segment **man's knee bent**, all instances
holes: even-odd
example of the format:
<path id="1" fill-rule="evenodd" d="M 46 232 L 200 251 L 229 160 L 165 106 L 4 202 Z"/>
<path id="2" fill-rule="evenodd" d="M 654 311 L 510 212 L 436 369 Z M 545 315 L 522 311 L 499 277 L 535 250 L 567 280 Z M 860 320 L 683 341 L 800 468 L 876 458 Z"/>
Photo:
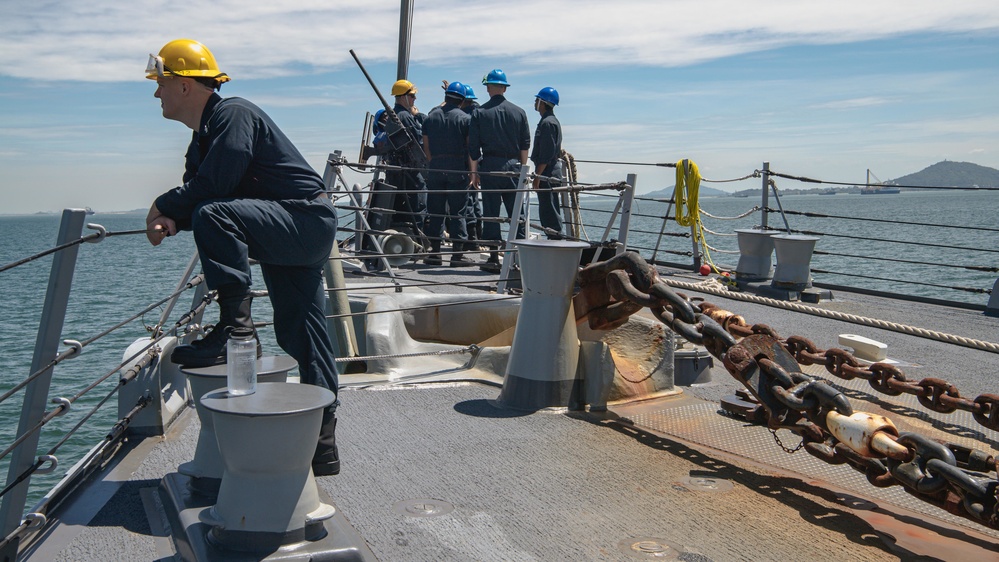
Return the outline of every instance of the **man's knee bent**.
<path id="1" fill-rule="evenodd" d="M 211 230 L 218 230 L 223 222 L 233 223 L 231 218 L 232 212 L 228 201 L 215 200 L 204 202 L 198 205 L 194 210 L 192 214 L 192 230 L 195 232 Z"/>

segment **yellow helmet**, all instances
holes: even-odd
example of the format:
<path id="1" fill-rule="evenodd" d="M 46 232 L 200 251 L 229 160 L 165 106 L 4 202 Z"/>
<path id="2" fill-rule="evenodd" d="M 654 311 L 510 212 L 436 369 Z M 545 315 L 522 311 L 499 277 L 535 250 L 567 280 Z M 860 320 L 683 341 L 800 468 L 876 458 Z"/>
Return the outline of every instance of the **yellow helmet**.
<path id="1" fill-rule="evenodd" d="M 411 93 L 415 94 L 419 92 L 412 82 L 402 79 L 395 82 L 392 87 L 391 92 L 393 96 L 399 96 Z"/>
<path id="2" fill-rule="evenodd" d="M 213 55 L 204 45 L 197 41 L 189 39 L 178 39 L 169 42 L 161 48 L 158 55 L 151 55 L 146 70 L 146 78 L 154 80 L 161 77 L 172 76 L 179 76 L 195 78 L 214 78 L 218 84 L 231 80 L 226 74 L 220 71 Z"/>

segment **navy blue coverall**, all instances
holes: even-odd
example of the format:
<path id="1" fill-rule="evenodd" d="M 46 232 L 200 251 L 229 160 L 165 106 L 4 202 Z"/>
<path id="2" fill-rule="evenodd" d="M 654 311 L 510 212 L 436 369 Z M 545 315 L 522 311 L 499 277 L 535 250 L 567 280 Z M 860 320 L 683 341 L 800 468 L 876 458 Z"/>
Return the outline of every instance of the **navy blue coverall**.
<path id="1" fill-rule="evenodd" d="M 503 95 L 496 95 L 472 112 L 469 133 L 469 155 L 474 160 L 481 160 L 478 170 L 483 172 L 480 182 L 482 192 L 483 218 L 499 218 L 501 203 L 505 208 L 508 216 L 513 217 L 518 179 L 494 176 L 487 173 L 497 171 L 520 172 L 520 152 L 530 148 L 530 131 L 526 114 L 523 109 L 506 100 Z M 500 225 L 493 221 L 485 221 L 483 228 L 483 240 L 500 240 Z M 516 238 L 525 238 L 524 225 L 519 225 Z"/>
<path id="2" fill-rule="evenodd" d="M 481 236 L 482 224 L 481 219 L 483 215 L 482 205 L 479 190 L 470 185 L 468 188 L 468 203 L 466 206 L 466 220 L 467 230 L 470 239 L 477 239 Z M 473 111 L 481 105 L 471 99 L 469 106 L 462 108 L 462 111 L 470 116 Z M 469 249 L 475 249 L 473 245 L 469 244 Z"/>
<path id="3" fill-rule="evenodd" d="M 468 239 L 465 218 L 467 212 L 468 198 L 467 189 L 469 184 L 467 141 L 470 117 L 456 104 L 449 102 L 431 111 L 423 125 L 423 133 L 427 141 L 431 159 L 427 178 L 429 223 L 427 234 L 431 239 L 433 247 L 439 249 L 444 232 L 444 215 L 448 216 L 448 230 L 455 250 L 464 249 L 464 241 Z"/>
<path id="4" fill-rule="evenodd" d="M 321 179 L 287 137 L 262 110 L 242 98 L 226 98 L 214 93 L 205 106 L 199 130 L 194 133 L 186 155 L 184 183 L 156 198 L 155 205 L 162 214 L 174 220 L 179 229 L 193 230 L 208 288 L 233 293 L 246 292 L 251 285 L 250 257 L 259 261 L 274 313 L 274 329 L 278 344 L 298 362 L 301 381 L 337 392 L 338 382 L 334 349 L 327 330 L 322 270 L 335 241 L 337 218 Z"/>
<path id="5" fill-rule="evenodd" d="M 558 196 L 551 191 L 551 187 L 556 187 L 562 184 L 562 175 L 559 157 L 561 153 L 562 135 L 560 123 L 552 111 L 547 110 L 537 125 L 531 157 L 536 169 L 541 165 L 546 165 L 537 192 L 540 223 L 546 228 L 554 230 L 557 234 L 547 234 L 548 238 L 560 238 L 563 227 Z"/>

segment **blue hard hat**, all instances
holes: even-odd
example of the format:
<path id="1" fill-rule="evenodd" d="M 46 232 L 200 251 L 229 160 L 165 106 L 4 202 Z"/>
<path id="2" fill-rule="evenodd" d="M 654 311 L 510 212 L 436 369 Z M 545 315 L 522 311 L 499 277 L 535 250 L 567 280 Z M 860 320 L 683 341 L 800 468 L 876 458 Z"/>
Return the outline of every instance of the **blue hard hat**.
<path id="1" fill-rule="evenodd" d="M 463 99 L 466 97 L 466 93 L 467 87 L 462 83 L 457 81 L 449 83 L 446 89 L 446 95 L 450 95 L 459 97 Z"/>
<path id="2" fill-rule="evenodd" d="M 553 106 L 557 106 L 559 103 L 559 94 L 554 88 L 550 87 L 545 87 L 539 91 L 535 97 Z"/>
<path id="3" fill-rule="evenodd" d="M 466 84 L 464 85 L 465 91 L 465 96 L 464 94 L 465 99 L 470 100 L 478 99 L 477 98 L 474 93 L 474 91 L 471 85 Z"/>
<path id="4" fill-rule="evenodd" d="M 487 74 L 487 75 L 483 77 L 482 83 L 486 85 L 493 84 L 493 85 L 510 86 L 507 80 L 505 73 L 500 69 L 494 69 Z"/>
<path id="5" fill-rule="evenodd" d="M 385 113 L 385 109 L 380 109 L 376 111 L 374 116 L 373 129 L 374 133 L 380 133 L 384 131 L 384 129 L 381 123 L 381 119 Z"/>

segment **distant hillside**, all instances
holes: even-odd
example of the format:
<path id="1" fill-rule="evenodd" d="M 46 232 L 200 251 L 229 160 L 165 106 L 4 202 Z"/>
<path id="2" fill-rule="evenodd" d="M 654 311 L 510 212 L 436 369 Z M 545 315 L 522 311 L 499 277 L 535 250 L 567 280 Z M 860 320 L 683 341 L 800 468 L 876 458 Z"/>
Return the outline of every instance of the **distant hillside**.
<path id="1" fill-rule="evenodd" d="M 928 187 L 999 187 L 999 170 L 971 163 L 963 162 L 943 161 L 932 165 L 918 172 L 883 182 L 886 184 L 902 186 L 903 191 L 909 186 L 914 186 L 915 190 L 923 186 Z M 826 193 L 859 193 L 862 186 L 841 186 L 810 188 L 789 188 L 785 186 L 780 192 L 785 195 L 800 195 Z M 740 197 L 757 196 L 760 188 L 752 188 L 731 193 L 732 196 Z"/>
<path id="2" fill-rule="evenodd" d="M 967 162 L 955 162 L 946 160 L 930 166 L 918 172 L 897 178 L 889 182 L 900 186 L 955 187 L 995 187 L 999 186 L 999 170 Z"/>
<path id="3" fill-rule="evenodd" d="M 946 160 L 930 166 L 918 172 L 887 181 L 884 183 L 904 186 L 928 187 L 999 187 L 999 169 L 992 168 L 972 163 L 947 161 Z M 785 195 L 803 195 L 835 192 L 840 193 L 859 193 L 862 186 L 787 187 L 792 184 L 784 185 L 780 192 Z M 722 197 L 758 197 L 761 188 L 756 187 L 730 193 L 701 185 L 699 189 L 700 196 L 707 197 L 717 196 Z M 673 191 L 671 187 L 641 195 L 645 197 L 670 198 Z"/>

